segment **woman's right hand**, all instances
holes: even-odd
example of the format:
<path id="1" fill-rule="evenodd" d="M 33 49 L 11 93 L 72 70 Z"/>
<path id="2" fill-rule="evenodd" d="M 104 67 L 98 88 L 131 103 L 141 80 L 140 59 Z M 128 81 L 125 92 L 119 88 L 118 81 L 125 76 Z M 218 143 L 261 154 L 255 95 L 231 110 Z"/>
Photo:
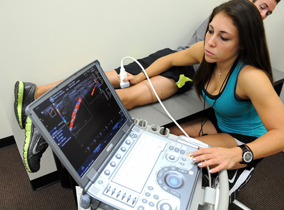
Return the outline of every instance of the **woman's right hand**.
<path id="1" fill-rule="evenodd" d="M 140 82 L 145 79 L 145 77 L 144 73 L 136 75 L 133 75 L 127 72 L 126 71 L 127 75 L 124 79 L 125 82 L 129 81 L 130 83 L 130 85 L 134 85 L 139 83 Z M 118 79 L 120 80 L 120 75 L 118 75 Z M 144 75 L 144 79 L 143 77 Z"/>

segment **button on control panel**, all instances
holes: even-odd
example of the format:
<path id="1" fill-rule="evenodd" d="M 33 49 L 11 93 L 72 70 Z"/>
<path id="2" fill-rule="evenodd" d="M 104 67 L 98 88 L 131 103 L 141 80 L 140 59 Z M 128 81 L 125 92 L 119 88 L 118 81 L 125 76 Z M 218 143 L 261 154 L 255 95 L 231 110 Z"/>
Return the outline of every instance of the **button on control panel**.
<path id="1" fill-rule="evenodd" d="M 157 210 L 171 210 L 186 209 L 186 207 L 191 200 L 197 178 L 199 174 L 199 169 L 188 155 L 197 149 L 188 145 L 162 137 L 166 143 L 160 146 L 160 152 L 157 160 L 147 174 L 146 181 L 142 183 L 140 178 L 134 182 L 132 189 L 123 184 L 118 182 L 118 177 L 122 177 L 119 173 L 124 166 L 127 159 L 132 156 L 132 154 L 137 145 L 140 145 L 141 139 L 143 132 L 137 132 L 133 131 L 117 150 L 110 160 L 108 164 L 98 178 L 95 183 L 99 191 L 96 196 L 100 196 L 109 203 L 111 203 L 122 209 L 129 210 L 146 210 L 150 209 Z M 128 183 L 132 183 L 133 176 L 135 168 L 140 161 L 135 161 L 135 167 L 132 168 L 127 175 L 123 175 L 126 179 Z M 150 148 L 142 152 L 137 160 L 141 159 L 144 166 L 148 163 L 145 159 L 149 154 Z M 155 145 L 151 138 L 150 146 Z M 136 182 L 138 186 L 143 186 L 135 188 Z M 156 134 L 151 134 L 155 136 Z"/>
<path id="2" fill-rule="evenodd" d="M 104 170 L 104 172 L 100 175 L 102 176 L 106 176 L 108 177 L 103 177 L 109 179 L 113 174 L 120 164 L 125 156 L 126 156 L 128 152 L 140 135 L 138 133 L 132 132 L 129 136 L 123 143 L 117 151 L 113 158 L 111 160 L 108 165 Z"/>

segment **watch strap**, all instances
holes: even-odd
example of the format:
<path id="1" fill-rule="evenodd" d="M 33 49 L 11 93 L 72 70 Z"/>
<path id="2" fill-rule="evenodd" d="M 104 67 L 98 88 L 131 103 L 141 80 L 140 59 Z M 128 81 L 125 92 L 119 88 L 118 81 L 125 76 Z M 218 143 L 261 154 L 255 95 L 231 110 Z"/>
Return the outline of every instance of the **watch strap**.
<path id="1" fill-rule="evenodd" d="M 248 163 L 244 161 L 243 156 L 245 152 L 249 151 L 252 155 L 252 161 L 254 157 L 254 156 L 252 151 L 248 145 L 244 144 L 243 145 L 239 145 L 239 146 L 242 150 L 243 151 L 242 158 L 243 160 L 239 163 L 244 164 L 248 164 Z"/>

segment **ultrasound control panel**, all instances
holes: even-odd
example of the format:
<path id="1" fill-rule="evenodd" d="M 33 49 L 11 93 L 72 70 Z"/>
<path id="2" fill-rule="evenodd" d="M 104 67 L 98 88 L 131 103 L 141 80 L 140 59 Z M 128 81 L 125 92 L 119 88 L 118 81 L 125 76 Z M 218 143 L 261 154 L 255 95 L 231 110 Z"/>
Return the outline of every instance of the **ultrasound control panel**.
<path id="1" fill-rule="evenodd" d="M 194 164 L 188 154 L 198 149 L 197 147 L 194 147 L 165 138 L 139 128 L 135 128 L 124 141 L 108 163 L 101 174 L 90 188 L 87 193 L 93 197 L 115 208 L 129 210 L 127 209 L 144 210 L 152 209 L 155 210 L 170 210 L 189 209 L 200 169 Z"/>

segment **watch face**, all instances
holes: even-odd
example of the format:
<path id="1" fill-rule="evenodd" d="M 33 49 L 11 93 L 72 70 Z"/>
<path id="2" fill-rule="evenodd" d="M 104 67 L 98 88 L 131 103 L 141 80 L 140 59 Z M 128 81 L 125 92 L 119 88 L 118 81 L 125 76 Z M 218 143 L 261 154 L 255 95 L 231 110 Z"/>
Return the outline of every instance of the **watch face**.
<path id="1" fill-rule="evenodd" d="M 252 161 L 252 153 L 248 151 L 244 153 L 243 158 L 246 163 L 248 163 Z"/>

